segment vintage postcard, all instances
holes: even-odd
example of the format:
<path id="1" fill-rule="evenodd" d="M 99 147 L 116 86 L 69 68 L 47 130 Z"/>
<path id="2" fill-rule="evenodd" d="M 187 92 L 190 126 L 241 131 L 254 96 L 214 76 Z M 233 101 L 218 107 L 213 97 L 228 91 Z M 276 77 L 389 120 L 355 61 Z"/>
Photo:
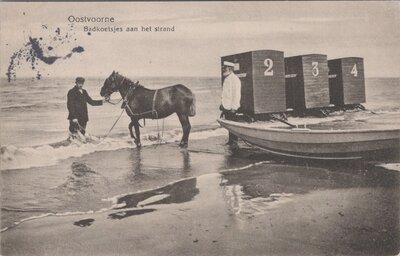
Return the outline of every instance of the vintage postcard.
<path id="1" fill-rule="evenodd" d="M 0 2 L 0 37 L 1 255 L 398 255 L 400 251 L 400 68 L 400 2 L 294 1 L 173 1 L 166 2 Z"/>

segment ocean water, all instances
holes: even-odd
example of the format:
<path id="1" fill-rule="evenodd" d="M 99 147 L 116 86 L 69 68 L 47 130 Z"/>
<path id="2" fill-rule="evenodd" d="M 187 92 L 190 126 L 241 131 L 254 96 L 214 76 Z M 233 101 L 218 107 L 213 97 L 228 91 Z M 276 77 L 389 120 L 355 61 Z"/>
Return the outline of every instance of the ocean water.
<path id="1" fill-rule="evenodd" d="M 66 103 L 66 97 L 68 90 L 74 86 L 74 78 L 65 78 L 53 79 L 45 78 L 41 80 L 21 79 L 8 83 L 5 79 L 1 80 L 0 99 L 1 118 L 2 122 L 1 131 L 2 145 L 31 146 L 56 142 L 66 138 L 68 126 Z M 218 109 L 214 106 L 219 106 L 220 88 L 220 79 L 216 78 L 138 78 L 134 81 L 140 81 L 146 88 L 154 89 L 180 83 L 190 88 L 196 95 L 198 101 L 197 108 L 198 115 L 192 119 L 193 127 L 215 125 L 215 119 Z M 89 107 L 89 117 L 88 130 L 90 134 L 100 137 L 106 134 L 120 113 L 120 104 L 116 105 L 106 104 L 100 107 Z M 84 87 L 93 99 L 100 99 L 100 89 L 105 79 L 95 78 L 87 78 Z M 129 118 L 125 114 L 113 131 L 112 137 L 126 133 L 129 122 Z M 180 127 L 177 117 L 173 115 L 164 121 L 164 126 L 167 130 Z M 146 130 L 153 130 L 158 125 L 156 121 L 147 120 Z M 113 93 L 112 98 L 115 103 L 121 98 L 119 93 Z M 161 127 L 162 122 L 158 121 Z"/>
<path id="2" fill-rule="evenodd" d="M 44 146 L 64 140 L 68 137 L 68 125 L 66 103 L 66 95 L 69 89 L 73 87 L 74 78 L 45 78 L 41 80 L 21 79 L 8 83 L 6 79 L 2 77 L 0 91 L 0 115 L 1 119 L 0 134 L 2 150 L 11 149 L 34 148 L 38 146 Z M 160 88 L 174 84 L 181 83 L 187 86 L 196 94 L 197 104 L 197 115 L 191 119 L 193 130 L 198 130 L 217 127 L 216 119 L 219 115 L 218 107 L 220 103 L 221 87 L 219 78 L 140 78 L 136 79 L 150 89 Z M 400 105 L 399 96 L 400 78 L 368 78 L 366 82 L 366 92 L 367 102 L 363 105 L 372 111 L 395 113 L 400 112 Z M 109 130 L 121 111 L 120 104 L 116 105 L 105 104 L 99 107 L 89 106 L 89 113 L 88 134 L 98 137 L 104 137 Z M 164 131 L 180 130 L 180 125 L 175 114 L 162 121 L 147 120 L 145 129 L 141 131 L 145 133 L 159 131 L 164 124 Z M 88 78 L 84 86 L 93 99 L 101 99 L 99 92 L 104 80 L 100 78 Z M 110 135 L 111 138 L 123 138 L 127 133 L 129 118 L 124 114 Z M 114 93 L 111 98 L 115 103 L 120 97 L 119 93 Z"/>
<path id="3" fill-rule="evenodd" d="M 68 129 L 69 123 L 67 119 L 66 97 L 68 90 L 72 88 L 74 83 L 74 78 L 62 78 L 58 79 L 45 79 L 41 80 L 19 79 L 10 83 L 3 79 L 0 94 L 1 124 L 0 128 L 1 146 L 1 157 L 2 169 L 23 168 L 53 164 L 58 160 L 102 150 L 130 147 L 130 140 L 128 128 L 130 120 L 125 113 L 106 139 L 100 141 L 109 131 L 121 112 L 120 103 L 116 105 L 106 104 L 102 106 L 93 107 L 89 105 L 89 121 L 87 127 L 88 135 L 94 136 L 94 143 L 79 145 L 62 146 L 63 142 L 68 136 Z M 220 80 L 216 78 L 137 78 L 147 88 L 154 89 L 180 83 L 186 85 L 196 94 L 197 106 L 197 115 L 191 119 L 192 128 L 194 132 L 206 129 L 212 129 L 217 127 L 218 108 L 220 100 Z M 141 130 L 142 139 L 144 144 L 155 144 L 146 138 L 153 138 L 159 134 L 166 140 L 179 140 L 182 134 L 180 123 L 175 114 L 163 120 L 152 120 L 146 119 L 145 127 Z M 100 89 L 104 81 L 99 78 L 88 78 L 84 87 L 93 99 L 100 99 Z M 117 102 L 121 98 L 119 93 L 114 93 L 111 98 L 113 102 Z M 75 146 L 80 146 L 80 150 L 75 150 Z M 49 160 L 49 153 L 52 157 Z"/>
<path id="4" fill-rule="evenodd" d="M 140 151 L 133 151 L 128 130 L 129 119 L 125 113 L 108 137 L 104 138 L 121 112 L 120 105 L 89 106 L 89 122 L 87 128 L 91 140 L 87 143 L 66 143 L 68 128 L 66 97 L 68 90 L 73 87 L 74 78 L 45 78 L 41 80 L 18 79 L 9 83 L 5 79 L 1 79 L 0 94 L 0 102 L 1 174 L 2 178 L 1 201 L 2 210 L 1 219 L 1 228 L 5 229 L 24 219 L 50 214 L 59 214 L 86 211 L 97 211 L 111 206 L 108 199 L 132 191 L 155 187 L 165 183 L 209 172 L 217 172 L 225 168 L 255 163 L 245 157 L 227 157 L 224 151 L 205 156 L 191 155 L 179 150 L 176 146 L 182 135 L 178 118 L 174 115 L 163 120 L 146 120 L 145 127 L 141 129 L 142 143 L 146 146 Z M 131 79 L 138 80 L 147 88 L 154 89 L 179 83 L 186 85 L 196 94 L 196 116 L 191 119 L 192 126 L 191 141 L 206 141 L 202 148 L 215 152 L 214 144 L 223 145 L 224 141 L 214 139 L 228 134 L 216 121 L 219 116 L 219 110 L 221 90 L 220 78 L 155 78 L 144 77 Z M 364 105 L 367 109 L 379 113 L 400 114 L 400 78 L 368 78 L 366 82 L 367 101 Z M 84 87 L 93 99 L 101 99 L 99 92 L 105 78 L 88 78 Z M 157 140 L 154 139 L 158 134 L 162 135 L 163 140 L 170 143 L 157 149 Z M 118 101 L 121 95 L 113 94 L 112 101 Z M 399 163 L 392 163 L 397 169 Z"/>

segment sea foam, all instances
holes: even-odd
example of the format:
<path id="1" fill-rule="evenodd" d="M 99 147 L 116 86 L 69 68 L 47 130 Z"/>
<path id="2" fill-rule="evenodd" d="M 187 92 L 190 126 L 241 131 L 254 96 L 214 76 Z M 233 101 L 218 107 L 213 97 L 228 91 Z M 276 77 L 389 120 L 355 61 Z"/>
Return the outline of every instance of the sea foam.
<path id="1" fill-rule="evenodd" d="M 57 164 L 61 160 L 67 159 L 73 157 L 78 157 L 98 151 L 108 151 L 135 147 L 132 142 L 129 136 L 100 138 L 88 134 L 86 143 L 76 139 L 70 140 L 69 139 L 55 143 L 45 145 L 29 147 L 18 147 L 11 145 L 2 146 L 0 150 L 1 158 L 1 170 L 20 169 L 24 169 L 34 167 L 49 166 Z M 162 144 L 175 142 L 180 140 L 182 135 L 181 129 L 173 129 L 163 133 L 159 140 L 157 132 L 142 135 L 141 138 L 143 146 L 153 145 L 158 143 Z M 227 134 L 226 130 L 219 128 L 218 129 L 206 130 L 190 133 L 190 140 L 197 140 Z"/>

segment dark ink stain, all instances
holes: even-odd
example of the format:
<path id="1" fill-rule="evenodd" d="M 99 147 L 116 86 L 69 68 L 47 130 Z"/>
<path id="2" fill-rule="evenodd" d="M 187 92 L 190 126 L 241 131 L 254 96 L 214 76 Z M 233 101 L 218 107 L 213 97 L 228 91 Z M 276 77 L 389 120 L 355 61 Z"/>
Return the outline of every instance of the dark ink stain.
<path id="1" fill-rule="evenodd" d="M 93 224 L 94 220 L 95 219 L 84 219 L 76 222 L 74 222 L 74 225 L 81 227 L 87 227 Z"/>
<path id="2" fill-rule="evenodd" d="M 25 15 L 25 12 L 23 12 L 23 15 Z"/>
<path id="3" fill-rule="evenodd" d="M 91 35 L 91 32 L 86 33 L 89 35 Z"/>
<path id="4" fill-rule="evenodd" d="M 151 212 L 156 211 L 155 209 L 139 209 L 137 210 L 124 211 L 113 213 L 114 214 L 109 214 L 109 218 L 114 220 L 118 220 L 133 216 L 139 215 Z"/>
<path id="5" fill-rule="evenodd" d="M 84 52 L 84 48 L 80 46 L 75 47 L 68 53 L 64 57 L 53 54 L 48 54 L 48 51 L 56 51 L 58 46 L 60 46 L 65 43 L 70 43 L 72 40 L 77 41 L 74 37 L 76 33 L 72 31 L 74 26 L 72 23 L 68 26 L 71 28 L 68 33 L 62 34 L 62 30 L 58 27 L 55 31 L 56 35 L 48 35 L 47 39 L 46 41 L 46 37 L 41 37 L 37 38 L 33 36 L 29 36 L 29 41 L 19 50 L 13 53 L 10 59 L 9 65 L 6 74 L 9 82 L 13 79 L 15 80 L 17 77 L 17 70 L 22 66 L 24 62 L 30 63 L 31 69 L 36 74 L 31 77 L 38 79 L 42 79 L 42 74 L 38 71 L 45 71 L 43 66 L 38 64 L 45 63 L 43 64 L 51 65 L 59 59 L 66 59 L 72 57 L 72 53 L 80 53 Z M 46 24 L 42 24 L 42 29 L 48 29 L 48 26 Z M 50 44 L 48 44 L 52 41 L 56 41 Z"/>
<path id="6" fill-rule="evenodd" d="M 9 83 L 11 79 L 12 78 L 16 79 L 16 74 L 14 70 L 15 70 L 16 66 L 18 66 L 19 62 L 19 58 L 21 57 L 22 53 L 21 49 L 20 51 L 16 52 L 11 56 L 10 61 L 10 62 L 7 73 L 6 73 L 8 80 Z"/>
<path id="7" fill-rule="evenodd" d="M 80 46 L 76 47 L 72 49 L 73 54 L 75 52 L 80 53 L 84 51 L 84 48 Z"/>
<path id="8" fill-rule="evenodd" d="M 31 44 L 33 52 L 32 55 L 45 63 L 51 65 L 58 59 L 62 57 L 54 56 L 49 56 L 47 57 L 43 55 L 43 50 L 40 45 L 37 39 L 35 38 L 29 37 L 29 40 Z"/>

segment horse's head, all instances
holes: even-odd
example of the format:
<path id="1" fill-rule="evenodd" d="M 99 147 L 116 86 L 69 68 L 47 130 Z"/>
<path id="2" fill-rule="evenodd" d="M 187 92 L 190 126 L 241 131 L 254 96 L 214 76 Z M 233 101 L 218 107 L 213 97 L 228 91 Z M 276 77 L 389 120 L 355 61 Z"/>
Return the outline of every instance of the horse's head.
<path id="1" fill-rule="evenodd" d="M 111 75 L 106 79 L 103 86 L 102 86 L 100 94 L 102 97 L 109 98 L 111 94 L 119 90 L 119 85 L 117 81 L 118 76 L 118 72 L 113 71 Z"/>

